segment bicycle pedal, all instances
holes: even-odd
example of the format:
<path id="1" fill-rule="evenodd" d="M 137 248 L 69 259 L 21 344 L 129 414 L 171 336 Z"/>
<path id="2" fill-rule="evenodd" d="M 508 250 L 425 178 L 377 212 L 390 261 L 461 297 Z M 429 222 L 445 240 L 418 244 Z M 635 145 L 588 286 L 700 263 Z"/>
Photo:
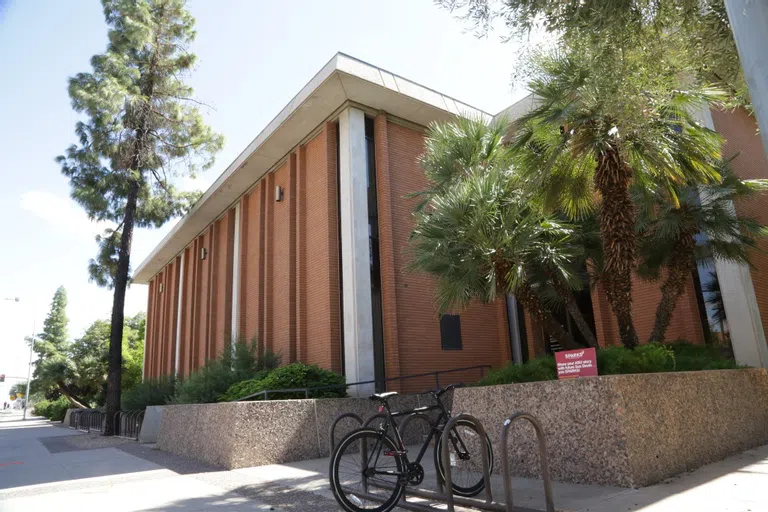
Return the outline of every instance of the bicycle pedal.
<path id="1" fill-rule="evenodd" d="M 406 454 L 406 451 L 401 451 L 385 450 L 384 452 L 383 450 L 383 455 L 388 457 L 395 456 L 401 456 Z"/>

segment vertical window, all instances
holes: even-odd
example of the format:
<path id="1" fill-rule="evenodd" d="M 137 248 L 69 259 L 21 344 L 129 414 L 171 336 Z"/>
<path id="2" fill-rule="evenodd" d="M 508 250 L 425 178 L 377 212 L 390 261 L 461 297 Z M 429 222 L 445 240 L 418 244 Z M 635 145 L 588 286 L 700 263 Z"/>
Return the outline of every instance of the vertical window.
<path id="1" fill-rule="evenodd" d="M 374 369 L 377 391 L 385 391 L 385 359 L 383 333 L 383 325 L 379 238 L 378 213 L 375 156 L 374 127 L 373 119 L 365 118 L 366 157 L 367 167 L 366 177 L 367 183 L 367 193 L 369 248 L 370 257 L 369 261 L 371 284 L 372 318 L 373 326 L 374 358 Z"/>
<path id="2" fill-rule="evenodd" d="M 440 317 L 441 346 L 443 350 L 462 350 L 461 324 L 459 315 L 445 314 Z"/>

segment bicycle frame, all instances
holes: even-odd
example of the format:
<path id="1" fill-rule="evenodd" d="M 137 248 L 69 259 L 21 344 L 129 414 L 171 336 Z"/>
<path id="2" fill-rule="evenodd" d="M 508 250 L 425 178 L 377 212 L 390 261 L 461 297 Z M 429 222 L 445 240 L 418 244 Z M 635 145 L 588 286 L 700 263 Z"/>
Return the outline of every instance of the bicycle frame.
<path id="1" fill-rule="evenodd" d="M 406 416 L 416 413 L 422 413 L 435 410 L 441 411 L 436 422 L 431 425 L 429 434 L 413 462 L 419 465 L 434 437 L 439 438 L 450 415 L 440 399 L 440 395 L 435 395 L 437 404 L 408 410 L 392 412 L 389 407 L 389 403 L 384 400 L 379 412 L 386 412 L 386 420 L 381 430 L 382 434 L 381 439 L 386 437 L 390 427 L 394 432 L 394 441 L 400 448 L 399 453 L 383 454 L 387 456 L 399 455 L 405 458 L 406 468 L 404 472 L 374 470 L 373 474 L 397 476 L 407 485 L 408 469 L 412 463 L 409 458 L 405 443 L 393 418 Z M 371 462 L 375 455 L 374 468 L 382 452 L 380 439 L 374 446 L 373 452 L 366 462 L 366 468 L 370 467 Z M 457 436 L 450 436 L 457 452 L 461 446 L 466 452 L 466 447 L 461 439 Z"/>

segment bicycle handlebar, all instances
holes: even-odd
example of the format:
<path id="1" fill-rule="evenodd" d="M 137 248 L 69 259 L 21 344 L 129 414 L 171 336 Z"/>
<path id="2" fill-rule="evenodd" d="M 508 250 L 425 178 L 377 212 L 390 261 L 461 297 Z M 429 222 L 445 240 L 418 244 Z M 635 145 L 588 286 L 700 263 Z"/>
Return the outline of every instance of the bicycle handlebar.
<path id="1" fill-rule="evenodd" d="M 465 387 L 465 385 L 461 383 L 454 383 L 456 384 L 451 384 L 444 387 L 440 389 L 440 388 L 435 390 L 431 390 L 429 391 L 438 397 L 441 396 L 446 393 L 455 389 Z"/>

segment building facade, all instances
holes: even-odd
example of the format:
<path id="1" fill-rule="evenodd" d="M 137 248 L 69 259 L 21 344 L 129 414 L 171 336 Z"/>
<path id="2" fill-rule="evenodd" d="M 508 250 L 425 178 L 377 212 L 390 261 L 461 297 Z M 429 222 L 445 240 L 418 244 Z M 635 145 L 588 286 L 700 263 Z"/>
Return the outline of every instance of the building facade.
<path id="1" fill-rule="evenodd" d="M 342 54 L 337 54 L 301 91 L 224 172 L 205 195 L 137 269 L 133 282 L 149 285 L 144 378 L 171 374 L 188 375 L 237 340 L 257 340 L 262 348 L 280 355 L 282 363 L 302 361 L 345 374 L 348 382 L 388 379 L 389 389 L 421 389 L 434 384 L 434 376 L 398 381 L 398 377 L 484 365 L 498 366 L 548 350 L 547 336 L 510 297 L 490 304 L 478 304 L 438 317 L 434 304 L 434 284 L 428 276 L 406 271 L 414 199 L 407 196 L 427 186 L 418 159 L 424 148 L 424 128 L 432 122 L 448 120 L 457 115 L 493 117 L 447 96 Z M 727 152 L 746 152 L 742 165 L 737 156 L 733 167 L 745 177 L 763 177 L 768 171 L 752 119 L 744 113 L 714 113 L 710 122 L 728 138 Z M 692 277 L 685 295 L 680 300 L 667 336 L 701 342 L 708 336 L 707 312 L 696 276 Z M 739 285 L 728 291 L 731 308 L 753 307 L 751 350 L 759 356 L 765 341 L 758 303 L 768 308 L 768 287 L 763 283 L 749 295 L 750 269 L 724 269 L 739 276 Z M 580 298 L 601 344 L 613 344 L 618 339 L 615 318 L 598 286 Z M 658 284 L 636 281 L 634 312 L 641 339 L 650 333 L 659 293 Z M 477 379 L 482 373 L 476 368 L 444 376 L 444 381 Z M 759 207 L 737 204 L 738 213 L 761 214 Z M 503 112 L 507 116 L 525 108 L 525 100 Z"/>

